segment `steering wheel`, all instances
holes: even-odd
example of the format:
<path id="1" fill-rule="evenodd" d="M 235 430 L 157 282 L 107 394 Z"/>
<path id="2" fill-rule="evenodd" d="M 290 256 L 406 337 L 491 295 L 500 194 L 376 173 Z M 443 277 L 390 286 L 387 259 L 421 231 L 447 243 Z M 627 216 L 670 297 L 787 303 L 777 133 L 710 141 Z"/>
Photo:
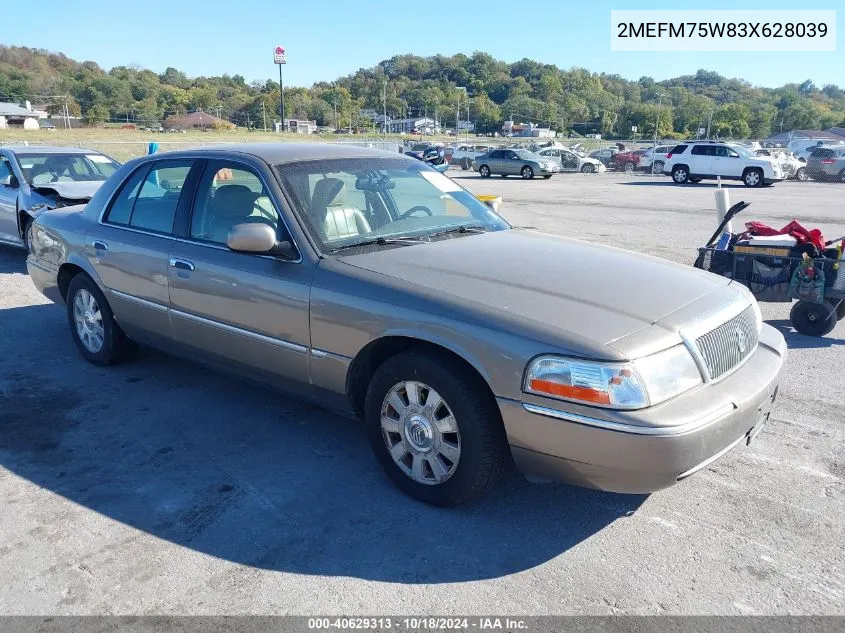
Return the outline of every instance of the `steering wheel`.
<path id="1" fill-rule="evenodd" d="M 433 216 L 432 211 L 427 207 L 422 205 L 418 205 L 411 208 L 405 212 L 399 215 L 399 219 L 404 219 L 412 215 L 414 212 L 419 211 L 425 212 L 429 216 Z"/>

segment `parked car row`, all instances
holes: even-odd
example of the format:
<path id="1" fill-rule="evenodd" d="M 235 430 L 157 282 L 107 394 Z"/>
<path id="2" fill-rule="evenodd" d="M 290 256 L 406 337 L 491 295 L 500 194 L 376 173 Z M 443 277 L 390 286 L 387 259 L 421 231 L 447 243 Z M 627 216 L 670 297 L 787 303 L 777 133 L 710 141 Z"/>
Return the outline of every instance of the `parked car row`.
<path id="1" fill-rule="evenodd" d="M 490 489 L 511 460 L 525 473 L 615 492 L 646 493 L 676 484 L 757 435 L 769 418 L 786 354 L 784 336 L 764 322 L 753 294 L 731 280 L 664 260 L 514 227 L 456 182 L 418 160 L 392 152 L 330 144 L 258 143 L 233 149 L 213 147 L 142 157 L 120 167 L 88 204 L 44 211 L 33 220 L 27 268 L 36 289 L 65 308 L 71 337 L 84 360 L 101 367 L 130 360 L 140 343 L 258 381 L 361 420 L 378 461 L 398 488 L 419 501 L 444 506 L 468 503 Z M 560 169 L 554 160 L 524 150 L 496 149 L 475 162 L 478 173 L 548 177 Z M 589 265 L 591 274 L 562 276 L 548 271 L 574 271 Z"/>

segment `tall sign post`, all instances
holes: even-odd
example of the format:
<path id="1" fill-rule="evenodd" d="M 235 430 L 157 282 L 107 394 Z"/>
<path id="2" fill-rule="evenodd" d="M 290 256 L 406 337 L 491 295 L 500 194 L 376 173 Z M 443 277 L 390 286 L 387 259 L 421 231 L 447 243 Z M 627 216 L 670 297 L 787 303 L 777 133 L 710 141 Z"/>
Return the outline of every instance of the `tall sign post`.
<path id="1" fill-rule="evenodd" d="M 279 66 L 280 84 L 280 104 L 281 126 L 282 132 L 286 131 L 285 121 L 284 94 L 282 68 L 285 63 L 286 65 L 286 56 L 285 49 L 281 46 L 276 46 L 274 50 L 274 63 Z"/>

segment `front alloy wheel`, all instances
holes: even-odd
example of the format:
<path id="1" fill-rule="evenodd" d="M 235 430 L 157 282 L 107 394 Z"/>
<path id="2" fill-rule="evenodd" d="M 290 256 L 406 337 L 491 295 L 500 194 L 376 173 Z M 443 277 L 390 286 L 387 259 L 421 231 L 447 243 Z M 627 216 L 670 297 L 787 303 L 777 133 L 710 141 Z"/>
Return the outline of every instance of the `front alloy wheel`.
<path id="1" fill-rule="evenodd" d="M 479 172 L 480 176 L 486 178 L 490 176 L 491 174 L 490 168 L 486 165 L 481 165 L 479 169 Z"/>
<path id="2" fill-rule="evenodd" d="M 533 169 L 529 166 L 528 167 L 527 165 L 522 168 L 521 173 L 523 179 L 533 179 L 534 177 L 534 173 Z"/>
<path id="3" fill-rule="evenodd" d="M 458 465 L 461 451 L 460 433 L 453 412 L 439 394 L 425 383 L 414 381 L 406 381 L 395 384 L 384 398 L 381 411 L 381 427 L 386 446 L 395 464 L 409 477 L 419 483 L 429 485 L 443 483 L 453 475 Z"/>
<path id="4" fill-rule="evenodd" d="M 763 177 L 761 172 L 757 169 L 749 169 L 745 174 L 743 178 L 744 184 L 749 187 L 755 187 L 760 186 L 763 182 Z"/>

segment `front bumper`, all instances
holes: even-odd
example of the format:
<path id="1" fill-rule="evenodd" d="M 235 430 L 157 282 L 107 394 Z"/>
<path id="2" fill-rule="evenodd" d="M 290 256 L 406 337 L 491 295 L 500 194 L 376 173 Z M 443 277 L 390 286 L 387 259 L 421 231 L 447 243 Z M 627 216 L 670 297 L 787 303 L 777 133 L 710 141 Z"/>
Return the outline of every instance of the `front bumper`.
<path id="1" fill-rule="evenodd" d="M 758 348 L 744 365 L 719 383 L 707 384 L 652 408 L 626 414 L 602 415 L 605 411 L 542 399 L 531 401 L 526 395 L 523 402 L 500 398 L 498 402 L 516 465 L 523 472 L 581 486 L 622 493 L 647 493 L 667 487 L 707 466 L 735 447 L 752 438 L 766 421 L 777 392 L 779 380 L 786 354 L 786 345 L 781 333 L 764 324 Z"/>

